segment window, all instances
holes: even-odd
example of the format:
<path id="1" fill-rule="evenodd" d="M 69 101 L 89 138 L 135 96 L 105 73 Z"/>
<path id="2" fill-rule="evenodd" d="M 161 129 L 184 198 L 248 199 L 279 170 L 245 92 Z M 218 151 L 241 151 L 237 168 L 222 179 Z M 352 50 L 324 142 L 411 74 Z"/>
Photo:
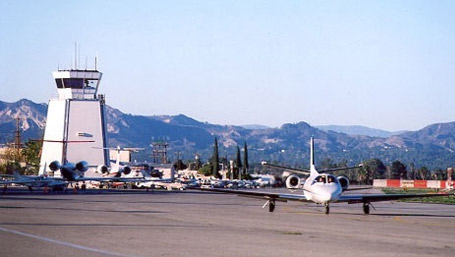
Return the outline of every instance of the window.
<path id="1" fill-rule="evenodd" d="M 330 175 L 328 177 L 328 183 L 337 183 L 337 180 L 334 176 Z"/>
<path id="2" fill-rule="evenodd" d="M 62 79 L 56 79 L 57 88 L 77 88 L 82 89 L 84 86 L 84 79 L 80 78 L 66 78 Z"/>

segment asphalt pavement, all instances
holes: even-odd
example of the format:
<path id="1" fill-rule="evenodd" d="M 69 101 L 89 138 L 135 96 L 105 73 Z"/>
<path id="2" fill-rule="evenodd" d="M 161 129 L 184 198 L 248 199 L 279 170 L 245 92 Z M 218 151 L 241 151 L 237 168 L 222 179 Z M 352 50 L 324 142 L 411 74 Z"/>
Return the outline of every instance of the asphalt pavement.
<path id="1" fill-rule="evenodd" d="M 54 193 L 30 192 L 19 189 L 0 196 L 0 256 L 217 256 L 401 256 L 455 256 L 455 205 L 390 202 L 375 203 L 370 215 L 363 215 L 362 204 L 331 204 L 331 214 L 324 215 L 324 207 L 310 203 L 289 202 L 285 203 L 278 202 L 275 212 L 269 213 L 267 208 L 261 208 L 265 201 L 225 194 L 195 191 L 154 191 L 148 192 L 137 190 L 91 190 L 75 193 Z"/>

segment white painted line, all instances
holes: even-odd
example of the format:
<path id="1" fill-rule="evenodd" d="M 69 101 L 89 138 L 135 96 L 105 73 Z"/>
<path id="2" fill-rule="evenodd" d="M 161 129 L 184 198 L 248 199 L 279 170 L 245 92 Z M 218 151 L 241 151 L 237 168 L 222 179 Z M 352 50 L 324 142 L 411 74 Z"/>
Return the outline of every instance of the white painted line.
<path id="1" fill-rule="evenodd" d="M 135 257 L 132 255 L 126 255 L 118 253 L 110 252 L 98 249 L 87 247 L 80 245 L 74 244 L 67 242 L 62 241 L 30 234 L 18 231 L 0 227 L 0 231 L 2 231 L 24 236 L 51 243 L 55 244 L 60 245 L 71 247 L 78 249 L 104 254 L 113 256 L 130 257 Z M 3 250 L 5 250 L 4 247 Z"/>

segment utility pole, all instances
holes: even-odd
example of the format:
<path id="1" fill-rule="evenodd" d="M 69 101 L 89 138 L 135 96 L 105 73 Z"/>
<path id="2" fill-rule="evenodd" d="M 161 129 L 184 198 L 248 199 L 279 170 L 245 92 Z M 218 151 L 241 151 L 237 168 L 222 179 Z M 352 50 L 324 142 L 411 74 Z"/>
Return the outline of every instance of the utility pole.
<path id="1" fill-rule="evenodd" d="M 18 118 L 16 118 L 16 123 L 15 140 L 15 148 L 16 152 L 15 154 L 15 158 L 14 158 L 16 162 L 19 162 L 20 160 L 20 153 L 21 143 L 20 126 L 20 119 Z"/>
<path id="2" fill-rule="evenodd" d="M 175 152 L 175 153 L 177 157 L 177 161 L 176 166 L 178 172 L 180 169 L 180 153 L 182 152 L 179 151 Z"/>

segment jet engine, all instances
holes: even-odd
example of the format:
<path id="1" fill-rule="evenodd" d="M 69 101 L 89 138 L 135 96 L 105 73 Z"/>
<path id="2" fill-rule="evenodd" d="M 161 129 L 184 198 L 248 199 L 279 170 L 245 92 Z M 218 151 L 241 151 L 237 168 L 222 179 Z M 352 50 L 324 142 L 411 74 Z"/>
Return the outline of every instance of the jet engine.
<path id="1" fill-rule="evenodd" d="M 286 187 L 289 189 L 298 189 L 300 185 L 300 178 L 296 175 L 292 174 L 294 175 L 290 175 L 286 180 Z"/>
<path id="2" fill-rule="evenodd" d="M 89 164 L 85 161 L 81 161 L 77 163 L 76 162 L 75 169 L 78 170 L 80 172 L 86 172 L 89 168 Z"/>
<path id="3" fill-rule="evenodd" d="M 126 175 L 130 174 L 132 170 L 131 169 L 129 166 L 124 166 L 122 170 L 122 173 Z"/>
<path id="4" fill-rule="evenodd" d="M 54 161 L 49 164 L 49 168 L 54 172 L 60 169 L 61 165 L 59 161 Z"/>
<path id="5" fill-rule="evenodd" d="M 347 177 L 343 176 L 339 176 L 338 178 L 337 176 L 338 181 L 339 181 L 342 188 L 342 191 L 345 191 L 349 186 L 349 181 Z"/>
<path id="6" fill-rule="evenodd" d="M 110 172 L 109 171 L 108 168 L 104 165 L 99 165 L 96 170 L 97 174 L 98 173 L 106 174 Z"/>

